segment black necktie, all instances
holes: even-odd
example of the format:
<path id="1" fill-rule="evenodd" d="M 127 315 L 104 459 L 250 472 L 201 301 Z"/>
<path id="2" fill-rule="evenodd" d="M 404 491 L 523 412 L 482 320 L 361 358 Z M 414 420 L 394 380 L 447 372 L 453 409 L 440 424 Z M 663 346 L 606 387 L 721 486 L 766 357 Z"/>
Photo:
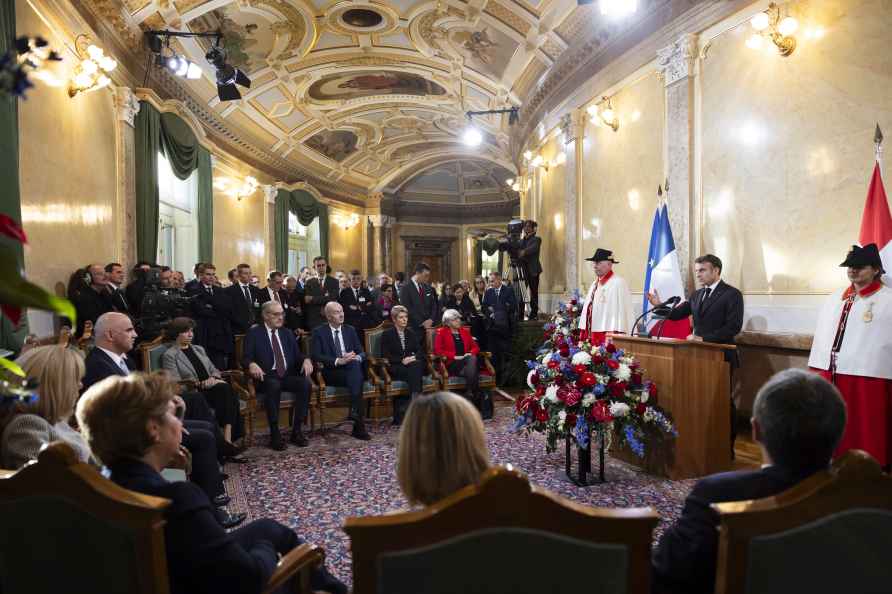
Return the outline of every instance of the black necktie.
<path id="1" fill-rule="evenodd" d="M 701 311 L 710 295 L 711 291 L 711 290 L 708 286 L 705 290 L 705 291 L 701 300 L 700 307 Z"/>
<path id="2" fill-rule="evenodd" d="M 251 299 L 249 289 L 247 285 L 243 285 L 243 290 L 246 301 L 250 306 L 252 301 Z"/>
<path id="3" fill-rule="evenodd" d="M 334 332 L 334 340 L 337 357 L 342 357 L 343 353 L 340 342 L 340 331 L 336 329 Z"/>
<path id="4" fill-rule="evenodd" d="M 213 287 L 208 286 L 207 289 L 207 293 L 212 296 L 213 295 L 212 288 Z"/>

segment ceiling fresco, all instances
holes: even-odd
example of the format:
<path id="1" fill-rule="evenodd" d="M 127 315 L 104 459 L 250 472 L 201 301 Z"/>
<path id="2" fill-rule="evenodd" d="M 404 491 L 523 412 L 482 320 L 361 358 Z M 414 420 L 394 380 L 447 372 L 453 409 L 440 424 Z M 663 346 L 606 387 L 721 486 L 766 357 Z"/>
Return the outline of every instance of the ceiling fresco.
<path id="1" fill-rule="evenodd" d="M 476 180 L 466 180 L 480 192 L 493 192 L 492 179 L 513 177 L 516 171 L 508 123 L 505 115 L 474 118 L 485 139 L 481 146 L 470 150 L 460 142 L 466 111 L 523 106 L 532 98 L 542 103 L 543 84 L 580 42 L 617 36 L 623 25 L 608 25 L 593 6 L 577 6 L 576 0 L 373 0 L 361 2 L 335 0 L 84 0 L 84 8 L 102 19 L 134 56 L 146 61 L 140 31 L 154 29 L 199 32 L 220 30 L 232 63 L 252 78 L 252 88 L 242 90 L 242 100 L 222 102 L 217 97 L 213 70 L 206 62 L 207 40 L 193 38 L 172 40 L 171 47 L 202 67 L 205 75 L 199 80 L 178 79 L 153 71 L 146 86 L 169 89 L 172 79 L 182 92 L 168 95 L 188 96 L 212 134 L 238 139 L 239 147 L 250 146 L 253 162 L 265 162 L 287 182 L 302 179 L 356 198 L 392 191 L 434 166 L 450 163 L 481 163 L 490 168 Z M 642 0 L 639 5 L 651 5 L 672 0 Z M 493 177 L 492 170 L 508 172 Z"/>

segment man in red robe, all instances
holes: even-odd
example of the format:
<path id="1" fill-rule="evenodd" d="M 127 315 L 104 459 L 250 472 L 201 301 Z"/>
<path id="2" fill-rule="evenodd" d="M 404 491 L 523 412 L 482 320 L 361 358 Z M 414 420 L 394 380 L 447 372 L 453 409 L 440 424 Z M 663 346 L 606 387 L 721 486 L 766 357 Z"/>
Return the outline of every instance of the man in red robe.
<path id="1" fill-rule="evenodd" d="M 820 313 L 808 365 L 834 384 L 842 394 L 847 406 L 848 418 L 844 435 L 835 456 L 855 448 L 865 450 L 888 470 L 892 461 L 892 290 L 880 281 L 884 272 L 877 245 L 869 244 L 863 247 L 853 246 L 846 259 L 840 266 L 846 267 L 850 286 L 831 294 Z"/>

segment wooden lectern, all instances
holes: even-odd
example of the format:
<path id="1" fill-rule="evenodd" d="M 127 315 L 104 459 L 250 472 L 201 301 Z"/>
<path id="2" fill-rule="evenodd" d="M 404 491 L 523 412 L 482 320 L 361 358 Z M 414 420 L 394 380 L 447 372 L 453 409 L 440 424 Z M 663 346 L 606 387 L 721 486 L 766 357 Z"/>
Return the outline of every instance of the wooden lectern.
<path id="1" fill-rule="evenodd" d="M 645 378 L 656 382 L 658 390 L 657 404 L 671 414 L 678 432 L 677 439 L 664 442 L 665 447 L 648 448 L 644 462 L 635 456 L 621 455 L 622 459 L 645 466 L 646 470 L 677 479 L 691 478 L 731 470 L 730 415 L 730 377 L 729 366 L 724 357 L 724 350 L 737 348 L 732 345 L 674 339 L 655 339 L 616 334 L 609 337 L 616 346 L 634 355 L 643 369 Z"/>

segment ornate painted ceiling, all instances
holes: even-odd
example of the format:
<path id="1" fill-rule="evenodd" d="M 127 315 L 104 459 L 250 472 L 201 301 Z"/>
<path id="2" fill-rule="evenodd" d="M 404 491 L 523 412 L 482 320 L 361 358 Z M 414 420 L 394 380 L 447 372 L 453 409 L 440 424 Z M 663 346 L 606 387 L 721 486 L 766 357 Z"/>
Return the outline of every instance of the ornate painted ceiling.
<path id="1" fill-rule="evenodd" d="M 204 68 L 204 77 L 198 80 L 177 79 L 160 68 L 151 73 L 149 85 L 186 101 L 213 134 L 226 138 L 229 146 L 249 156 L 248 163 L 261 163 L 287 183 L 301 179 L 355 199 L 381 192 L 417 197 L 427 195 L 422 180 L 432 181 L 451 169 L 457 175 L 448 191 L 461 203 L 474 196 L 508 197 L 490 186 L 472 188 L 473 179 L 486 184 L 513 176 L 512 147 L 507 115 L 474 118 L 484 131 L 484 144 L 472 150 L 462 145 L 459 135 L 466 122 L 463 112 L 524 105 L 531 97 L 541 104 L 542 82 L 576 45 L 598 48 L 629 23 L 606 23 L 593 5 L 577 7 L 575 0 L 356 0 L 86 0 L 86 8 L 108 24 L 123 45 L 145 62 L 141 31 L 153 29 L 200 32 L 222 30 L 231 63 L 252 78 L 240 101 L 221 102 L 217 97 L 213 70 L 204 58 L 209 43 L 202 39 L 175 39 L 170 46 Z M 669 0 L 652 0 L 639 3 L 649 5 Z M 477 178 L 463 176 L 473 170 Z"/>

